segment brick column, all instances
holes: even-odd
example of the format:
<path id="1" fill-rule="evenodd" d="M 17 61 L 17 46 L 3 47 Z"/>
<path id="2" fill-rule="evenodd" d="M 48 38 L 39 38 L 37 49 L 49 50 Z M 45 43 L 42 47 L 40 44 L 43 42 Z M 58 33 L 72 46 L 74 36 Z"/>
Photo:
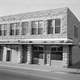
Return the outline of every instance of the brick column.
<path id="1" fill-rule="evenodd" d="M 64 67 L 68 67 L 69 63 L 69 47 L 67 46 L 63 46 L 63 65 Z"/>
<path id="2" fill-rule="evenodd" d="M 28 45 L 27 50 L 27 64 L 30 64 L 32 60 L 32 49 L 31 45 Z"/>

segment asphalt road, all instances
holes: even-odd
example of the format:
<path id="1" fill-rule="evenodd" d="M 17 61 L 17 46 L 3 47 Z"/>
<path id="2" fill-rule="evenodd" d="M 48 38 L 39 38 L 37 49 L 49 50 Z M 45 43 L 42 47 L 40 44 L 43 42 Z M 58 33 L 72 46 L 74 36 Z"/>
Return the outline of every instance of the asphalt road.
<path id="1" fill-rule="evenodd" d="M 0 69 L 0 80 L 56 80 L 54 79 L 50 79 L 37 76 L 33 76 L 29 74 L 29 75 L 25 73 L 23 74 L 18 71 L 16 71 L 5 69 Z"/>
<path id="2" fill-rule="evenodd" d="M 20 69 L 7 67 L 0 66 L 0 80 L 80 80 L 80 74 L 76 74 L 64 73 L 58 73 L 50 72 L 46 72 L 31 70 Z"/>

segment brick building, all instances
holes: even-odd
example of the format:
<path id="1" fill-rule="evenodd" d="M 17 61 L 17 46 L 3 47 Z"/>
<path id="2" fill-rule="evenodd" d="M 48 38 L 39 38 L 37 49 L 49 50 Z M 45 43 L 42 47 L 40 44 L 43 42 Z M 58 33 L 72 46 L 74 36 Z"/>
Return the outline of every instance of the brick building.
<path id="1" fill-rule="evenodd" d="M 61 9 L 47 10 L 39 11 L 27 13 L 14 15 L 0 17 L 0 61 L 3 62 L 15 63 L 24 64 L 32 64 L 50 66 L 58 66 L 62 68 L 66 67 L 66 68 L 75 64 L 80 61 L 80 50 L 79 46 L 80 38 L 79 33 L 80 35 L 80 23 L 73 13 L 67 8 L 59 8 Z"/>

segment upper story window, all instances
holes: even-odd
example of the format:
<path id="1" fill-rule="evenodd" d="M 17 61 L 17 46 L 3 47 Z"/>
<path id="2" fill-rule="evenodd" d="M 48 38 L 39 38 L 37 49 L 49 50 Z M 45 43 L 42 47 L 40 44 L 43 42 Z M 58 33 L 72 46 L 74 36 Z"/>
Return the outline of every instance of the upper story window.
<path id="1" fill-rule="evenodd" d="M 3 35 L 6 36 L 7 34 L 7 24 L 3 24 Z"/>
<path id="2" fill-rule="evenodd" d="M 14 35 L 15 34 L 15 30 L 14 26 L 15 28 L 15 23 L 11 23 L 10 26 L 10 35 Z"/>
<path id="3" fill-rule="evenodd" d="M 74 26 L 74 37 L 77 38 L 78 38 L 78 28 L 75 24 Z"/>
<path id="4" fill-rule="evenodd" d="M 16 24 L 15 28 L 16 26 L 15 30 L 16 28 L 15 32 L 16 30 L 15 35 L 19 35 L 20 31 L 20 25 L 19 27 L 20 23 L 16 23 Z"/>
<path id="5" fill-rule="evenodd" d="M 2 25 L 0 25 L 0 36 L 2 36 Z"/>
<path id="6" fill-rule="evenodd" d="M 52 22 L 53 24 L 53 19 L 52 21 L 51 19 L 47 21 L 47 33 L 49 34 L 53 34 L 53 27 Z"/>
<path id="7" fill-rule="evenodd" d="M 32 29 L 32 34 L 34 35 L 43 34 L 43 30 L 44 22 L 42 21 L 32 21 L 31 25 Z"/>
<path id="8" fill-rule="evenodd" d="M 38 24 L 38 34 L 43 34 L 43 30 L 44 22 L 43 21 L 39 21 Z"/>
<path id="9" fill-rule="evenodd" d="M 55 19 L 55 34 L 59 34 L 60 32 L 61 23 L 60 19 Z"/>
<path id="10" fill-rule="evenodd" d="M 38 33 L 38 21 L 33 21 L 31 22 L 32 32 L 33 36 L 34 34 L 37 35 Z"/>
<path id="11" fill-rule="evenodd" d="M 22 35 L 26 35 L 28 32 L 28 22 L 22 22 Z"/>

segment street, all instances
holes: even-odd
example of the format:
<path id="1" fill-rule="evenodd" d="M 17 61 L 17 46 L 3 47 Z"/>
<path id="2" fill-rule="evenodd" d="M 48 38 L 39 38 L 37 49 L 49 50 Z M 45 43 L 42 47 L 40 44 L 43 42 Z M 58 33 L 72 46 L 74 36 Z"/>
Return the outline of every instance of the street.
<path id="1" fill-rule="evenodd" d="M 61 73 L 47 72 L 41 71 L 29 70 L 19 69 L 8 67 L 6 67 L 0 66 L 0 80 L 80 80 L 80 74 L 75 74 L 65 73 Z"/>
<path id="2" fill-rule="evenodd" d="M 33 76 L 31 75 L 26 72 L 25 74 L 25 71 L 23 70 L 23 72 L 20 71 L 20 70 L 13 70 L 13 69 L 11 70 L 11 69 L 7 69 L 7 68 L 3 67 L 0 66 L 0 80 L 55 80 L 55 79 L 48 79 L 48 78 L 39 77 L 39 76 L 37 77 L 37 76 Z M 21 72 L 21 73 L 20 72 Z M 26 73 L 27 73 L 27 74 Z"/>

